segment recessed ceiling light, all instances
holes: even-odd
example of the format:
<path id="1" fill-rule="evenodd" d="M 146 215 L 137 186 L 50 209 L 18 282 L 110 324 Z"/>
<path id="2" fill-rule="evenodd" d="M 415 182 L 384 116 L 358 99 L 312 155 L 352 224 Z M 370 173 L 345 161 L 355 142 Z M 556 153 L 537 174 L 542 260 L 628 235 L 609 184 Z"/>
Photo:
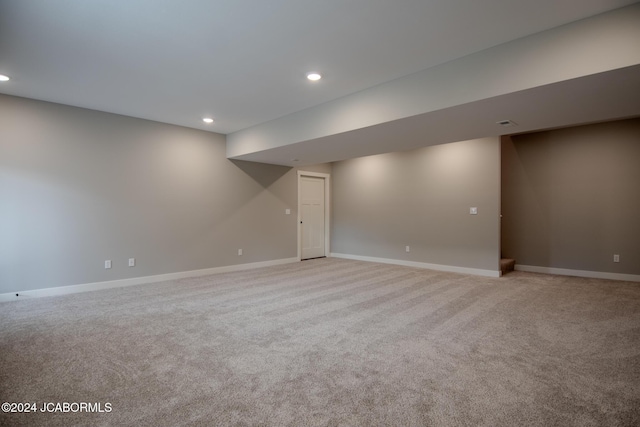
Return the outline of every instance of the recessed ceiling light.
<path id="1" fill-rule="evenodd" d="M 0 81 L 8 81 L 11 79 L 8 76 L 0 74 Z"/>
<path id="2" fill-rule="evenodd" d="M 321 74 L 320 74 L 316 72 L 311 72 L 307 74 L 307 78 L 312 81 L 316 81 L 321 79 L 322 78 Z"/>
<path id="3" fill-rule="evenodd" d="M 202 119 L 203 121 L 204 122 L 208 124 L 212 123 L 215 121 L 212 118 L 206 117 Z"/>

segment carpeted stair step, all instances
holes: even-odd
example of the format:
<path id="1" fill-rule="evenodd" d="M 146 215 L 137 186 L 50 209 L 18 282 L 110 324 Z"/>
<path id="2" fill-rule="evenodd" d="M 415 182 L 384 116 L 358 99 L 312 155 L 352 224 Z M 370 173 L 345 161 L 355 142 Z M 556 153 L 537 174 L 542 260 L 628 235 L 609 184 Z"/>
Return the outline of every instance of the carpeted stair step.
<path id="1" fill-rule="evenodd" d="M 514 259 L 502 258 L 500 261 L 500 268 L 501 272 L 503 275 L 514 270 L 515 265 L 515 261 Z"/>

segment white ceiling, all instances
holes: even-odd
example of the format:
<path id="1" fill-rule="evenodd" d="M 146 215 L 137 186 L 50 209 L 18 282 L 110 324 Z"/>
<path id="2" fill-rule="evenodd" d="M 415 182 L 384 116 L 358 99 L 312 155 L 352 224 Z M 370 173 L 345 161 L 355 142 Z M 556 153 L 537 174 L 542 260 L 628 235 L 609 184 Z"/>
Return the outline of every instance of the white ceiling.
<path id="1" fill-rule="evenodd" d="M 299 111 L 502 43 L 636 2 L 627 0 L 328 0 L 317 1 L 281 0 L 0 0 L 0 72 L 13 78 L 0 86 L 1 93 L 55 102 L 227 134 Z M 306 82 L 305 73 L 312 70 L 321 72 L 325 77 L 318 83 Z M 211 115 L 217 122 L 206 126 L 200 118 Z"/>

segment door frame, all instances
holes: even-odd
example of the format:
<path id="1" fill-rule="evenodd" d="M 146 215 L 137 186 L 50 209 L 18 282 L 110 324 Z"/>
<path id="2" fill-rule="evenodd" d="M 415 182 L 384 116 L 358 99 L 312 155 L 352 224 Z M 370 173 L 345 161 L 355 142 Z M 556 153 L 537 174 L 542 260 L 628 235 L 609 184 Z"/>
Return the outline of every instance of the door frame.
<path id="1" fill-rule="evenodd" d="M 325 221 L 324 222 L 325 227 L 324 234 L 325 239 L 324 252 L 324 256 L 329 257 L 330 255 L 330 199 L 330 174 L 298 170 L 297 173 L 298 195 L 297 234 L 297 257 L 299 261 L 302 260 L 301 255 L 302 234 L 301 219 L 301 178 L 305 176 L 310 177 L 320 178 L 324 179 L 324 210 L 325 208 L 324 217 Z"/>

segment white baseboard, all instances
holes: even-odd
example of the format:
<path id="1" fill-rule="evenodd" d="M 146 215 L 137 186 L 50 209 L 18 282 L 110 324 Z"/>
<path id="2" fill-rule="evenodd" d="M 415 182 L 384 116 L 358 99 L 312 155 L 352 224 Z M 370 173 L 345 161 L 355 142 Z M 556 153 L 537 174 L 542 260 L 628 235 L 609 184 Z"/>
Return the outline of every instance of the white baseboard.
<path id="1" fill-rule="evenodd" d="M 182 272 L 117 280 L 65 286 L 33 290 L 19 291 L 8 293 L 0 294 L 0 302 L 11 301 L 26 298 L 32 298 L 63 295 L 90 291 L 115 288 L 160 282 L 164 281 L 222 273 L 246 270 L 251 269 L 285 264 L 290 263 L 299 262 L 299 258 L 290 258 L 267 261 L 226 266 L 197 270 Z"/>
<path id="2" fill-rule="evenodd" d="M 496 270 L 489 270 L 463 267 L 426 263 L 411 261 L 364 256 L 336 253 L 331 253 L 331 257 L 348 259 L 364 261 L 399 265 L 420 268 L 457 273 L 482 276 L 491 277 L 500 277 L 500 271 Z"/>
<path id="3" fill-rule="evenodd" d="M 567 269 L 536 266 L 523 265 L 517 264 L 515 266 L 515 270 L 519 271 L 549 274 L 571 276 L 590 278 L 606 279 L 624 281 L 640 282 L 640 275 L 636 275 L 616 273 Z"/>

